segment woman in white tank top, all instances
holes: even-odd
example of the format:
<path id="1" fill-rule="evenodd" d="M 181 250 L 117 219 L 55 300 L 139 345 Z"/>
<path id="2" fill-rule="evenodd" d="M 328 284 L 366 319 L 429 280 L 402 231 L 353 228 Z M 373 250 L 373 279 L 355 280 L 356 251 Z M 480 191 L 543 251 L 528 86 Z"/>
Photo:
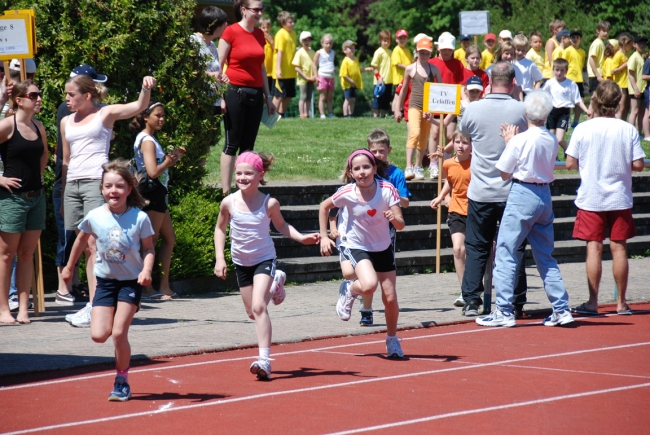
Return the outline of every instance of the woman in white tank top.
<path id="1" fill-rule="evenodd" d="M 102 165 L 107 162 L 114 121 L 131 118 L 147 108 L 150 98 L 151 88 L 156 84 L 156 80 L 149 76 L 143 78 L 142 91 L 137 101 L 133 103 L 108 105 L 100 107 L 98 102 L 106 95 L 106 89 L 87 75 L 77 75 L 68 79 L 65 86 L 67 107 L 74 113 L 61 120 L 60 128 L 62 140 L 62 185 L 63 213 L 66 230 L 78 230 L 77 226 L 89 211 L 102 205 L 104 200 L 99 187 L 102 176 Z M 91 235 L 86 250 L 86 268 L 91 303 L 95 292 L 96 282 L 93 271 L 95 262 L 96 246 L 94 239 Z M 90 310 L 85 308 L 80 311 L 80 315 L 67 318 L 73 326 L 90 327 Z"/>

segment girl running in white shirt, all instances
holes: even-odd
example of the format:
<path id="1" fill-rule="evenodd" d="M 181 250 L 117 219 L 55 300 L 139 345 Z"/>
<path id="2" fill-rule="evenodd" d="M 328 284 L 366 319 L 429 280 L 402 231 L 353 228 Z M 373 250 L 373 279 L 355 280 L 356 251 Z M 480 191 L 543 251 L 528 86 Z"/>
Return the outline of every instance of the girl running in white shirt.
<path id="1" fill-rule="evenodd" d="M 238 191 L 228 196 L 222 201 L 214 236 L 216 256 L 215 276 L 226 279 L 227 267 L 224 252 L 227 225 L 230 224 L 231 253 L 238 284 L 247 314 L 255 322 L 259 349 L 259 358 L 250 367 L 250 371 L 262 380 L 268 380 L 271 374 L 270 351 L 272 329 L 267 307 L 270 300 L 276 305 L 282 303 L 285 297 L 284 284 L 286 280 L 286 274 L 276 269 L 276 254 L 274 244 L 269 232 L 270 222 L 283 235 L 304 244 L 316 244 L 320 241 L 318 233 L 303 235 L 285 221 L 281 213 L 279 201 L 259 191 L 259 184 L 265 185 L 264 174 L 268 171 L 274 159 L 270 156 L 255 152 L 245 152 L 240 154 L 235 163 L 235 175 Z"/>
<path id="2" fill-rule="evenodd" d="M 389 221 L 398 230 L 402 230 L 405 225 L 400 207 L 400 194 L 391 183 L 376 178 L 378 170 L 383 171 L 384 167 L 367 149 L 358 149 L 351 154 L 348 160 L 346 181 L 351 183 L 342 187 L 331 197 L 321 203 L 319 215 L 321 251 L 322 256 L 330 256 L 335 243 L 327 236 L 328 216 L 329 210 L 335 207 L 347 207 L 348 216 L 344 231 L 338 230 L 344 235 L 345 256 L 350 259 L 358 279 L 351 281 L 346 280 L 341 284 L 339 299 L 336 307 L 337 313 L 343 321 L 349 320 L 354 300 L 361 294 L 374 292 L 380 283 L 382 288 L 382 299 L 384 303 L 387 329 L 386 347 L 388 358 L 404 357 L 399 341 L 396 336 L 399 309 L 396 292 L 396 268 L 394 247 L 391 243 Z"/>

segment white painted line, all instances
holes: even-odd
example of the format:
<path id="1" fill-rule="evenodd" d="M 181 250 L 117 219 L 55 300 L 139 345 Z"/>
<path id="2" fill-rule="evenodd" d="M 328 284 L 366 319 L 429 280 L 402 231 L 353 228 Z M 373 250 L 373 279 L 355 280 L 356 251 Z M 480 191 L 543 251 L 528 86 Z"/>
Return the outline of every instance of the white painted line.
<path id="1" fill-rule="evenodd" d="M 646 379 L 650 379 L 650 376 L 637 375 L 616 373 L 604 372 L 598 372 L 578 370 L 566 369 L 553 368 L 533 366 L 521 365 L 509 364 L 504 366 L 516 368 L 530 369 L 552 371 L 557 371 L 562 372 L 583 374 L 607 376 L 624 377 Z"/>
<path id="2" fill-rule="evenodd" d="M 310 387 L 245 396 L 234 398 L 181 406 L 162 410 L 146 411 L 103 418 L 66 423 L 4 433 L 0 435 L 17 435 L 78 426 L 152 415 L 167 412 L 190 410 L 206 407 L 260 399 L 276 396 L 281 396 L 293 394 L 353 386 L 362 384 L 378 382 L 444 373 L 448 372 L 496 366 L 528 361 L 568 356 L 646 346 L 650 345 L 650 342 L 637 343 L 567 352 L 519 358 L 474 365 L 464 365 L 450 368 L 381 377 Z M 641 385 L 650 386 L 650 383 Z"/>

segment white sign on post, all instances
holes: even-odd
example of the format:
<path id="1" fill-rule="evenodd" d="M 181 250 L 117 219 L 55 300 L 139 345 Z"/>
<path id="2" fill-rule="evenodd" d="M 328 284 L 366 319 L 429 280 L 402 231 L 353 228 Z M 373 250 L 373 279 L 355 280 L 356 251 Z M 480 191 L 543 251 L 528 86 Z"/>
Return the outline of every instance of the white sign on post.
<path id="1" fill-rule="evenodd" d="M 32 37 L 31 17 L 27 14 L 14 14 L 10 16 L 8 15 L 0 16 L 0 58 L 5 59 L 17 58 L 22 59 L 32 57 L 34 48 Z"/>
<path id="2" fill-rule="evenodd" d="M 461 86 L 457 85 L 436 83 L 425 83 L 423 109 L 424 112 L 448 114 L 460 114 Z"/>
<path id="3" fill-rule="evenodd" d="M 460 23 L 460 33 L 470 35 L 481 35 L 489 33 L 490 23 L 490 15 L 489 11 L 466 11 L 459 13 Z"/>

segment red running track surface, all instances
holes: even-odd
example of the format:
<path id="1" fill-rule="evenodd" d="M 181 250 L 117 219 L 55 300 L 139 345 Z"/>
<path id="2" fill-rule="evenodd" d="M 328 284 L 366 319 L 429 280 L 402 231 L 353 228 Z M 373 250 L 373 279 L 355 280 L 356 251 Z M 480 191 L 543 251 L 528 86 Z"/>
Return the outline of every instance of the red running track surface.
<path id="1" fill-rule="evenodd" d="M 570 327 L 543 327 L 538 319 L 519 322 L 516 328 L 484 328 L 471 323 L 399 332 L 406 360 L 386 360 L 383 334 L 377 334 L 272 346 L 273 374 L 271 382 L 258 381 L 247 369 L 258 351 L 252 349 L 157 360 L 133 367 L 129 376 L 134 398 L 127 403 L 107 402 L 115 371 L 103 368 L 85 369 L 0 379 L 0 433 L 34 433 L 53 434 L 282 433 L 455 433 L 544 434 L 558 432 L 576 434 L 648 433 L 650 415 L 650 304 L 632 306 L 638 313 L 632 316 L 609 315 L 578 319 Z"/>

